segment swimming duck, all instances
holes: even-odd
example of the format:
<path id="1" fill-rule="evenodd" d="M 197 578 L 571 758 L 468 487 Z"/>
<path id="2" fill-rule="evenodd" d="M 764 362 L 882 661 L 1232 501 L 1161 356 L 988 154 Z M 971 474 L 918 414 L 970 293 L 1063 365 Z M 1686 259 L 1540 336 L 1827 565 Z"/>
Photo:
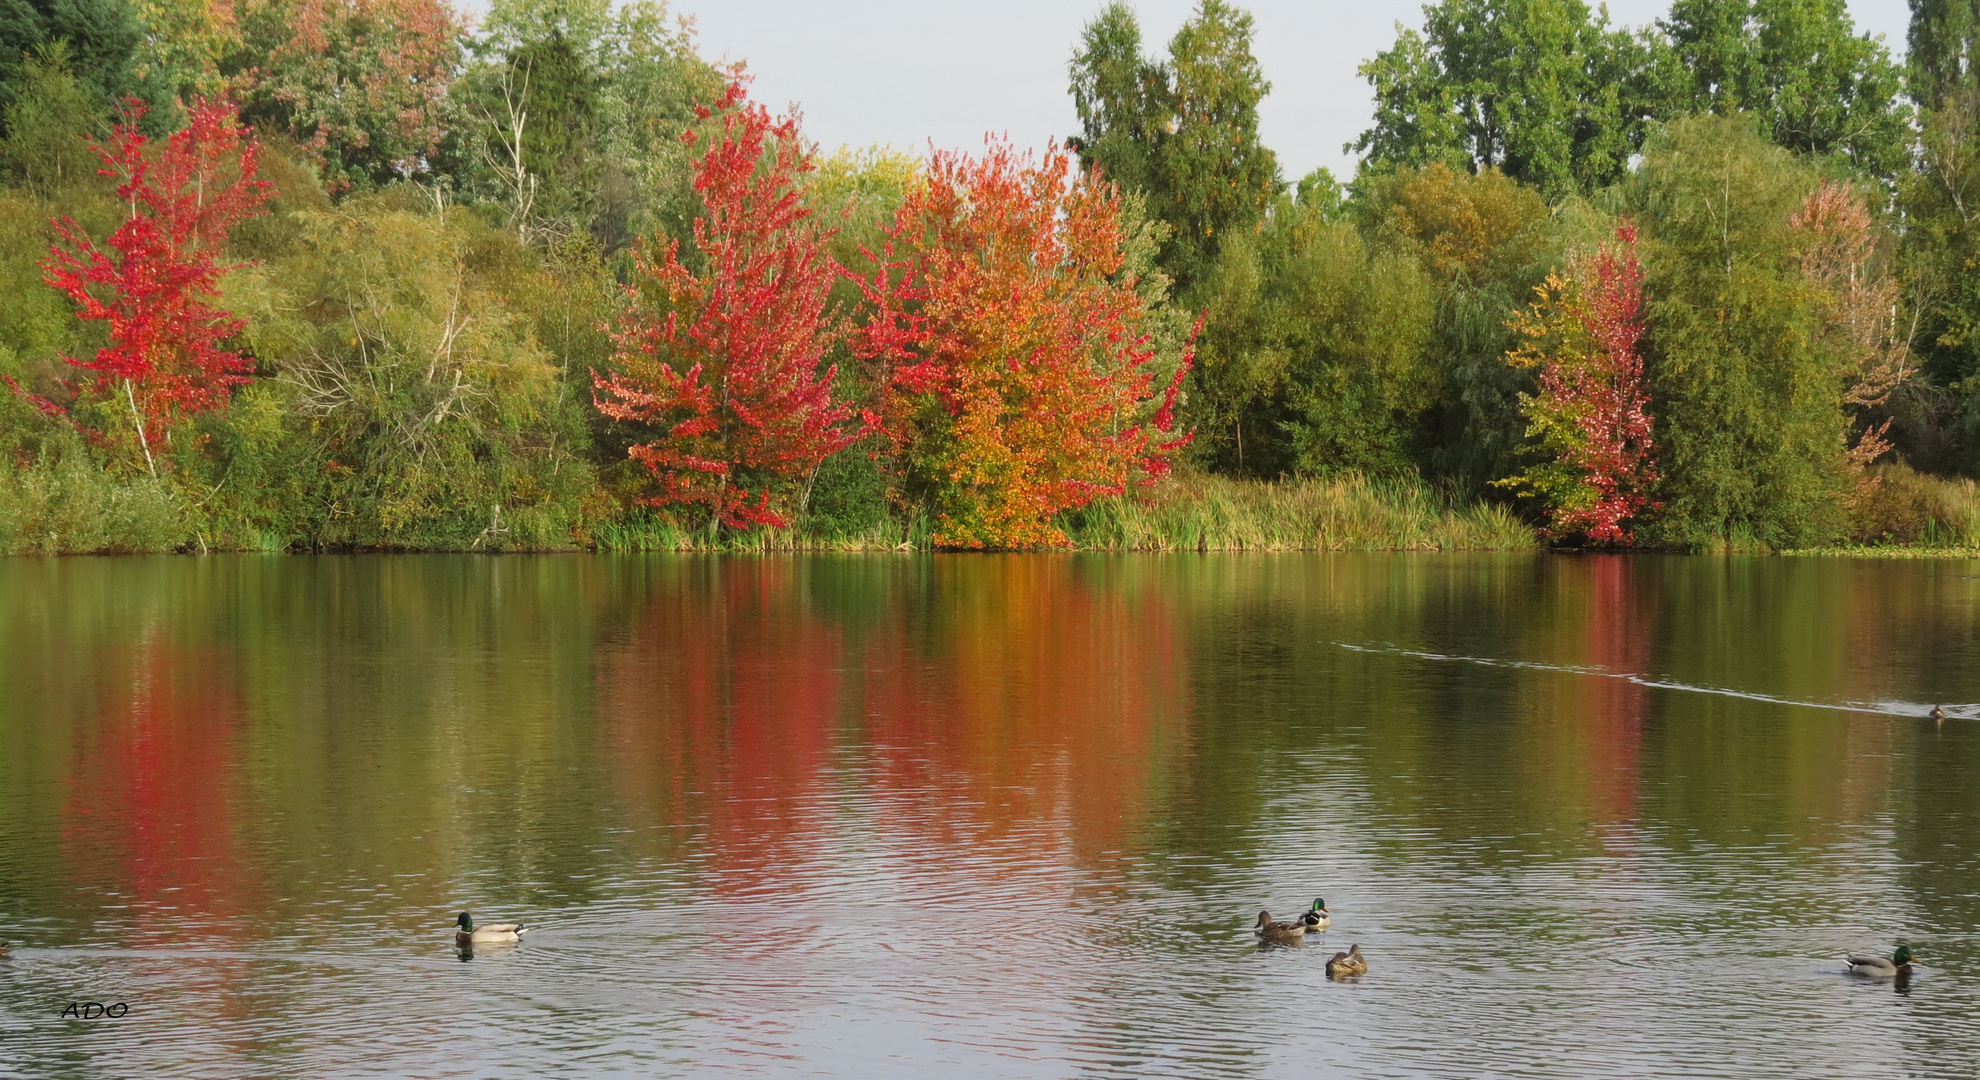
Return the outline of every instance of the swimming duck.
<path id="1" fill-rule="evenodd" d="M 518 941 L 527 930 L 523 925 L 514 923 L 485 924 L 477 929 L 469 912 L 461 912 L 457 919 L 456 943 L 460 946 L 514 942 Z"/>
<path id="2" fill-rule="evenodd" d="M 1850 955 L 1847 960 L 1851 974 L 1880 978 L 1908 976 L 1913 972 L 1912 955 L 1908 947 L 1900 945 L 1889 959 L 1868 955 Z"/>
<path id="3" fill-rule="evenodd" d="M 11 942 L 0 939 L 0 960 L 9 959 L 11 954 L 10 951 Z"/>
<path id="4" fill-rule="evenodd" d="M 1273 920 L 1267 911 L 1261 910 L 1253 931 L 1263 940 L 1284 944 L 1301 943 L 1307 926 L 1301 921 L 1283 922 Z"/>
<path id="5" fill-rule="evenodd" d="M 1330 913 L 1324 903 L 1324 899 L 1316 898 L 1311 909 L 1302 914 L 1301 921 L 1308 932 L 1326 929 L 1330 924 Z"/>
<path id="6" fill-rule="evenodd" d="M 1368 965 L 1357 943 L 1347 952 L 1338 952 L 1326 962 L 1325 971 L 1331 977 L 1342 977 L 1359 976 L 1367 973 Z"/>
<path id="7" fill-rule="evenodd" d="M 1935 705 L 1928 714 L 1928 718 L 1941 722 L 1947 717 L 1942 705 Z"/>

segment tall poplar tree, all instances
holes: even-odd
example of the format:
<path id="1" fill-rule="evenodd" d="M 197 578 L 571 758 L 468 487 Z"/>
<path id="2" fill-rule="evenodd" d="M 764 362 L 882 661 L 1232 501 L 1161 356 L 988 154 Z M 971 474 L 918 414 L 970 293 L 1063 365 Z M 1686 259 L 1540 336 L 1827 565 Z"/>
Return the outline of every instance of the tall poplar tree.
<path id="1" fill-rule="evenodd" d="M 1250 14 L 1222 0 L 1200 0 L 1197 10 L 1170 41 L 1168 62 L 1161 65 L 1141 57 L 1139 24 L 1124 3 L 1112 3 L 1085 30 L 1071 65 L 1072 91 L 1084 131 L 1070 141 L 1085 166 L 1097 165 L 1128 189 L 1147 193 L 1149 210 L 1171 227 L 1161 262 L 1183 291 L 1207 274 L 1226 236 L 1255 226 L 1281 186 L 1276 156 L 1259 140 L 1257 105 L 1270 88 L 1250 47 L 1256 31 Z"/>
<path id="2" fill-rule="evenodd" d="M 1907 40 L 1908 90 L 1913 100 L 1926 109 L 1936 108 L 1939 101 L 1951 92 L 1976 89 L 1976 48 L 1980 48 L 1980 0 L 1910 0 L 1911 18 Z"/>

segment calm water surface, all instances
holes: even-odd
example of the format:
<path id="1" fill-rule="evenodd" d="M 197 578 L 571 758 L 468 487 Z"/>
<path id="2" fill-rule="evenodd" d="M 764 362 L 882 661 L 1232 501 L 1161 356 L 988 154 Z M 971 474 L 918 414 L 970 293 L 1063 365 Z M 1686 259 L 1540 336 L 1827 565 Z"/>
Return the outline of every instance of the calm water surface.
<path id="1" fill-rule="evenodd" d="M 1980 664 L 1980 563 L 1526 556 L 1320 555 L 1275 557 L 292 557 L 0 560 L 0 938 L 0 1076 L 66 1077 L 1013 1076 L 1972 1076 L 1980 1072 Z M 1334 928 L 1306 948 L 1259 950 L 1247 928 L 1261 906 L 1288 915 L 1318 895 L 1334 909 Z M 1844 975 L 1841 956 L 1904 942 L 1929 966 L 1903 988 Z M 455 952 L 450 922 L 459 909 L 538 927 L 520 947 Z M 1322 962 L 1354 942 L 1372 959 L 1359 982 L 1328 982 Z M 121 1020 L 62 1019 L 67 1003 L 128 1003 Z M 1942 726 L 1918 717 L 1938 701 L 1960 703 Z"/>

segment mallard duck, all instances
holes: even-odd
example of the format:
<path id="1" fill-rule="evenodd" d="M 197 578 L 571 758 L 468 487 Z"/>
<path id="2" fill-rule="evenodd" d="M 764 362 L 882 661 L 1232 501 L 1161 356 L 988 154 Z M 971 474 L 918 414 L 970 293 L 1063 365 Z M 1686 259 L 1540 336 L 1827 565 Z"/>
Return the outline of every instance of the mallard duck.
<path id="1" fill-rule="evenodd" d="M 1306 928 L 1304 922 L 1283 922 L 1273 920 L 1267 911 L 1261 910 L 1253 931 L 1262 939 L 1272 942 L 1287 944 L 1302 942 Z"/>
<path id="2" fill-rule="evenodd" d="M 1344 977 L 1364 975 L 1368 969 L 1367 963 L 1357 943 L 1347 952 L 1338 952 L 1326 962 L 1325 971 L 1331 977 Z"/>
<path id="3" fill-rule="evenodd" d="M 0 939 L 0 959 L 9 959 L 11 954 L 10 951 L 11 942 Z"/>
<path id="4" fill-rule="evenodd" d="M 1941 722 L 1947 717 L 1942 705 L 1935 705 L 1928 714 L 1928 718 Z"/>
<path id="5" fill-rule="evenodd" d="M 528 930 L 523 925 L 514 923 L 487 924 L 477 928 L 469 912 L 461 912 L 457 918 L 456 944 L 462 946 L 515 942 Z"/>
<path id="6" fill-rule="evenodd" d="M 1330 924 L 1330 913 L 1324 903 L 1324 899 L 1316 898 L 1311 909 L 1302 914 L 1301 921 L 1308 932 L 1326 929 Z"/>
<path id="7" fill-rule="evenodd" d="M 1900 945 L 1889 959 L 1870 955 L 1850 955 L 1848 959 L 1849 971 L 1853 974 L 1879 978 L 1908 976 L 1913 972 L 1912 954 L 1908 947 Z"/>

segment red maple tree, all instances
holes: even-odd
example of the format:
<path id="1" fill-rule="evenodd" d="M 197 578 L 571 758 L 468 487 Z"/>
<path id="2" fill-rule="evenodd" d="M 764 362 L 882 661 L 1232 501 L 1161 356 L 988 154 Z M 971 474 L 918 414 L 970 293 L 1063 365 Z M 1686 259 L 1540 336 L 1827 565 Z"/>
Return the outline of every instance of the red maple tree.
<path id="1" fill-rule="evenodd" d="M 154 448 L 184 417 L 224 407 L 233 387 L 249 380 L 253 361 L 220 345 L 240 332 L 245 322 L 212 304 L 226 266 L 218 260 L 232 225 L 258 213 L 273 193 L 273 185 L 257 178 L 259 146 L 228 104 L 203 98 L 190 105 L 188 127 L 170 136 L 156 153 L 137 125 L 146 109 L 132 98 L 108 145 L 94 146 L 129 210 L 125 220 L 101 247 L 70 218 L 54 223 L 59 239 L 41 266 L 46 282 L 72 299 L 82 320 L 107 322 L 109 343 L 87 362 L 65 357 L 69 363 L 96 373 L 90 389 L 101 401 L 122 397 L 128 406 L 148 469 L 156 475 Z"/>
<path id="2" fill-rule="evenodd" d="M 908 485 L 927 488 L 936 509 L 936 543 L 973 549 L 1062 546 L 1067 542 L 1052 517 L 1104 494 L 1119 494 L 1133 478 L 1161 476 L 1190 435 L 1173 435 L 1175 404 L 1191 356 L 1158 388 L 1144 300 L 1126 266 L 1119 191 L 1096 173 L 1075 173 L 1068 155 L 1055 147 L 1039 164 L 994 141 L 980 159 L 941 151 L 932 156 L 924 184 L 911 190 L 888 231 L 889 241 L 872 275 L 861 282 L 875 315 L 853 335 L 854 352 L 877 363 L 885 388 L 885 424 Z"/>
<path id="3" fill-rule="evenodd" d="M 825 312 L 829 291 L 839 271 L 826 248 L 835 231 L 822 225 L 802 200 L 800 177 L 815 168 L 794 114 L 776 120 L 735 82 L 716 108 L 723 113 L 723 132 L 693 164 L 705 213 L 694 221 L 694 238 L 706 268 L 699 276 L 681 264 L 675 240 L 656 264 L 643 246 L 635 251 L 637 278 L 625 287 L 629 303 L 614 330 L 616 372 L 594 376 L 596 408 L 613 419 L 653 423 L 662 429 L 662 438 L 628 450 L 659 480 L 660 492 L 646 500 L 651 505 L 685 504 L 707 506 L 714 527 L 788 526 L 793 513 L 802 512 L 818 467 L 825 458 L 866 436 L 875 421 L 832 397 L 836 366 L 822 366 L 824 355 L 844 329 Z M 698 137 L 690 130 L 682 139 L 692 146 Z"/>
<path id="4" fill-rule="evenodd" d="M 1535 303 L 1509 324 L 1530 341 L 1507 356 L 1512 365 L 1539 368 L 1538 394 L 1521 396 L 1541 463 L 1503 483 L 1526 487 L 1546 503 L 1550 530 L 1556 537 L 1582 536 L 1592 543 L 1628 545 L 1634 538 L 1622 523 L 1652 505 L 1649 492 L 1657 481 L 1649 402 L 1638 344 L 1643 333 L 1642 272 L 1636 256 L 1637 232 L 1627 221 L 1616 229 L 1614 246 L 1603 244 L 1592 258 L 1576 259 L 1567 279 L 1550 274 Z"/>

